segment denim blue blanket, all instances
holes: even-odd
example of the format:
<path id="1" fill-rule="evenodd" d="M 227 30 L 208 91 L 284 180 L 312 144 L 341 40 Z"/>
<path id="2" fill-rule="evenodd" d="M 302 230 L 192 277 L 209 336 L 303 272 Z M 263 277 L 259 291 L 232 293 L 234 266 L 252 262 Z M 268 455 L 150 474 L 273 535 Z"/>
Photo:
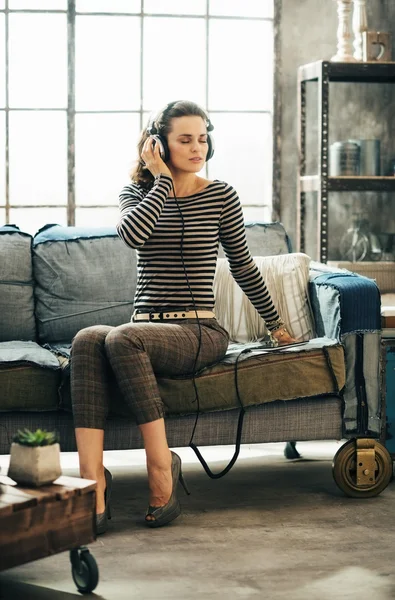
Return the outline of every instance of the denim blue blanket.
<path id="1" fill-rule="evenodd" d="M 325 312 L 315 311 L 316 315 L 320 314 L 322 322 L 316 322 L 317 336 L 325 334 L 329 337 L 333 337 L 339 339 L 341 335 L 360 332 L 380 332 L 381 326 L 380 308 L 381 306 L 379 289 L 373 280 L 353 273 L 337 273 L 326 273 L 318 274 L 311 282 L 311 300 L 313 305 L 323 302 L 326 308 Z"/>

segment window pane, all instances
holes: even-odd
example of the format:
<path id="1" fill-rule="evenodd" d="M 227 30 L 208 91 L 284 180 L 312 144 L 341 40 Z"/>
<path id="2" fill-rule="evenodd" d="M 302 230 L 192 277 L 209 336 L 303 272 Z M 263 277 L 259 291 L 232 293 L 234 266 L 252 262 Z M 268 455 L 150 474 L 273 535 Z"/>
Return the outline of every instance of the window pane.
<path id="1" fill-rule="evenodd" d="M 90 227 L 115 226 L 119 220 L 120 216 L 118 206 L 113 208 L 102 208 L 98 209 L 88 208 L 76 208 L 76 218 L 75 222 L 77 226 L 84 227 L 82 226 Z"/>
<path id="2" fill-rule="evenodd" d="M 206 76 L 205 58 L 206 52 L 205 23 L 204 19 L 146 17 L 144 21 L 144 95 L 143 101 L 145 110 L 158 110 L 167 103 L 180 98 L 194 101 L 200 104 L 205 104 Z M 174 61 L 178 62 L 176 71 L 169 66 Z M 166 32 L 165 41 L 163 32 Z M 163 63 L 163 68 L 159 67 Z"/>
<path id="3" fill-rule="evenodd" d="M 271 206 L 249 207 L 243 206 L 244 222 L 272 222 L 271 212 L 272 208 Z"/>
<path id="4" fill-rule="evenodd" d="M 206 15 L 206 0 L 188 0 L 187 2 L 184 0 L 166 0 L 166 3 L 161 0 L 145 0 L 144 5 L 144 12 L 147 13 L 172 14 L 185 14 Z"/>
<path id="5" fill-rule="evenodd" d="M 0 9 L 4 9 L 5 7 L 5 0 L 0 0 Z"/>
<path id="6" fill-rule="evenodd" d="M 140 17 L 111 17 L 101 16 L 97 17 L 81 16 L 76 18 L 76 110 L 131 110 L 140 108 Z"/>
<path id="7" fill-rule="evenodd" d="M 273 82 L 273 38 L 272 23 L 265 21 L 238 21 L 222 20 L 210 20 L 209 35 L 209 103 L 210 109 L 247 110 L 272 110 Z"/>
<path id="8" fill-rule="evenodd" d="M 1 209 L 0 207 L 0 227 L 6 224 L 6 218 L 5 209 Z"/>
<path id="9" fill-rule="evenodd" d="M 10 111 L 10 204 L 33 204 L 67 204 L 67 129 L 65 112 L 33 111 L 26 112 L 22 111 L 15 112 Z"/>
<path id="10" fill-rule="evenodd" d="M 141 0 L 76 0 L 76 11 L 85 12 L 99 12 L 118 13 L 116 12 L 125 13 L 139 13 L 141 10 Z"/>
<path id="11" fill-rule="evenodd" d="M 214 15 L 238 16 L 247 17 L 266 17 L 273 18 L 273 0 L 209 0 L 209 14 Z"/>
<path id="12" fill-rule="evenodd" d="M 213 133 L 216 147 L 214 156 L 208 164 L 209 174 L 209 179 L 217 179 L 226 181 L 235 187 L 239 194 L 242 204 L 266 204 L 271 205 L 272 199 L 272 135 L 271 116 L 264 114 L 218 114 L 210 113 L 211 119 L 215 129 Z"/>
<path id="13" fill-rule="evenodd" d="M 0 140 L 2 140 L 0 147 L 0 205 L 5 205 L 5 140 L 5 112 L 1 110 L 0 115 Z"/>
<path id="14" fill-rule="evenodd" d="M 17 208 L 13 209 L 10 209 L 10 223 L 16 224 L 21 230 L 33 235 L 46 224 L 52 224 L 67 225 L 67 212 L 65 208 L 33 208 L 29 209 L 23 208 Z"/>
<path id="15" fill-rule="evenodd" d="M 0 106 L 3 107 L 5 106 L 5 46 L 4 42 L 5 38 L 5 15 L 0 13 Z"/>
<path id="16" fill-rule="evenodd" d="M 76 203 L 82 205 L 117 204 L 119 194 L 123 186 L 129 182 L 129 172 L 136 157 L 136 150 L 140 129 L 139 115 L 121 114 L 81 114 L 76 116 Z"/>
<path id="17" fill-rule="evenodd" d="M 10 106 L 20 108 L 67 108 L 67 19 L 65 14 L 42 14 L 10 14 L 9 19 L 10 25 L 9 29 L 10 63 L 9 71 L 10 77 Z"/>
<path id="18" fill-rule="evenodd" d="M 58 10 L 67 10 L 67 0 L 9 0 L 8 4 L 10 9 L 35 9 Z"/>

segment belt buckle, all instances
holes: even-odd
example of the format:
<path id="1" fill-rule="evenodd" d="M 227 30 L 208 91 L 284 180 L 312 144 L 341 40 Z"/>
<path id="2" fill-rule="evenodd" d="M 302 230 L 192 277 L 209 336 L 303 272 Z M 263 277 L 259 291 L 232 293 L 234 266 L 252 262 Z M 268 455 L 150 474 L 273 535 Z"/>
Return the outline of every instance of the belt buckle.
<path id="1" fill-rule="evenodd" d="M 163 321 L 163 312 L 150 312 L 149 315 L 149 320 L 151 321 L 158 320 Z M 156 319 L 155 320 L 154 315 L 158 315 L 158 319 Z"/>

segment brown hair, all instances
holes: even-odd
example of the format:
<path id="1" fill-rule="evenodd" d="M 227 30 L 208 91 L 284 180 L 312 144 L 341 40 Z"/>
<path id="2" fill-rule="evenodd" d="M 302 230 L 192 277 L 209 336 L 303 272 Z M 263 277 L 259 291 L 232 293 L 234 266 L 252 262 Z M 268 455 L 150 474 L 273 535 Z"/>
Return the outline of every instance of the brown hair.
<path id="1" fill-rule="evenodd" d="M 178 101 L 169 104 L 158 113 L 155 118 L 150 120 L 146 127 L 142 131 L 137 146 L 138 154 L 138 158 L 135 165 L 130 173 L 131 179 L 142 187 L 149 190 L 153 184 L 154 178 L 150 171 L 146 169 L 140 157 L 144 143 L 149 136 L 147 130 L 150 125 L 154 124 L 158 134 L 166 138 L 171 130 L 171 119 L 184 116 L 200 116 L 208 124 L 208 116 L 200 106 L 190 101 Z"/>

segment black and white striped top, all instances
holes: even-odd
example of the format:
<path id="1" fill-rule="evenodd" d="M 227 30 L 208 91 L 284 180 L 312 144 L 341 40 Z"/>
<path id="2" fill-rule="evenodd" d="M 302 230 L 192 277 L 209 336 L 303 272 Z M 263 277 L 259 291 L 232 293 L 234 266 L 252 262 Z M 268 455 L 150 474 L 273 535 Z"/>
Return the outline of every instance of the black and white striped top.
<path id="1" fill-rule="evenodd" d="M 220 241 L 229 262 L 231 273 L 265 321 L 275 321 L 279 318 L 264 281 L 250 253 L 246 242 L 243 213 L 237 192 L 227 183 L 216 180 L 194 195 L 177 199 L 179 208 L 174 198 L 168 196 L 172 189 L 171 178 L 165 175 L 158 175 L 149 193 L 134 182 L 128 185 L 122 190 L 119 198 L 121 215 L 117 228 L 118 234 L 129 247 L 137 249 L 138 261 L 138 276 L 135 299 L 135 309 L 160 311 L 165 307 L 193 310 L 195 304 L 198 309 L 212 310 L 214 306 L 213 284 Z M 184 266 L 180 252 L 182 242 Z M 187 283 L 186 271 L 194 301 Z M 184 220 L 184 236 L 181 240 Z"/>

